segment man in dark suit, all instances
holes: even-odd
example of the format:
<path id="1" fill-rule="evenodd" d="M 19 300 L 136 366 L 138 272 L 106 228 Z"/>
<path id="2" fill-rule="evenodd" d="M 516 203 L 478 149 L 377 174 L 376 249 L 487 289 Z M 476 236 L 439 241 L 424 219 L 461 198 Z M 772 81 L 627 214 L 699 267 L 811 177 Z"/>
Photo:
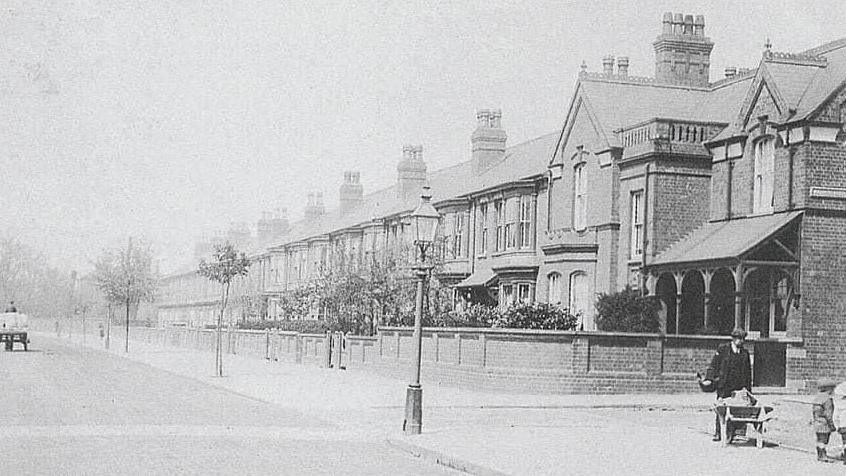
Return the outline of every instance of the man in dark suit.
<path id="1" fill-rule="evenodd" d="M 750 354 L 744 347 L 745 340 L 747 335 L 746 331 L 742 329 L 735 329 L 731 334 L 732 342 L 720 344 L 717 349 L 707 376 L 702 384 L 710 384 L 712 380 L 716 387 L 717 399 L 731 397 L 733 392 L 744 389 L 751 393 L 752 385 L 752 379 Z M 720 441 L 720 419 L 719 414 L 716 416 L 714 441 Z"/>

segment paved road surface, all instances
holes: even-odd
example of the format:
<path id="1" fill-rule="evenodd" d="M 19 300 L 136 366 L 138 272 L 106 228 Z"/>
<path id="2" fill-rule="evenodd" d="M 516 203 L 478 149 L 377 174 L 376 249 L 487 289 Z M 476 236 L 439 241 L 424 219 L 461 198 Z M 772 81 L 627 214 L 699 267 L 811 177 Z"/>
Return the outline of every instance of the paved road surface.
<path id="1" fill-rule="evenodd" d="M 0 380 L 6 384 L 0 392 L 0 447 L 3 473 L 56 475 L 95 474 L 452 474 L 446 469 L 391 449 L 383 442 L 340 430 L 329 422 L 123 358 L 54 341 L 41 340 L 27 352 L 0 352 Z"/>

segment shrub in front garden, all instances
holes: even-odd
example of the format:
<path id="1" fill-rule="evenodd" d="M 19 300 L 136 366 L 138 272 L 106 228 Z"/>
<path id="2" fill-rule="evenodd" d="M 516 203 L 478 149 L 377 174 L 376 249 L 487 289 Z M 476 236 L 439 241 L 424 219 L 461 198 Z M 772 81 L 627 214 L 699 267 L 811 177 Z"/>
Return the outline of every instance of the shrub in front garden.
<path id="1" fill-rule="evenodd" d="M 659 314 L 661 307 L 656 296 L 641 296 L 639 291 L 628 286 L 622 291 L 600 295 L 596 303 L 597 314 L 596 325 L 599 330 L 613 332 L 656 333 L 660 331 L 660 323 Z"/>
<path id="2" fill-rule="evenodd" d="M 574 330 L 578 321 L 578 316 L 570 313 L 568 309 L 563 309 L 556 305 L 545 303 L 515 303 L 500 311 L 498 317 L 493 321 L 492 326 L 499 328 L 540 329 L 549 330 Z"/>
<path id="3" fill-rule="evenodd" d="M 245 322 L 239 323 L 239 328 L 243 329 L 256 330 L 277 329 L 283 331 L 292 331 L 307 334 L 321 334 L 329 330 L 329 323 L 319 320 L 263 320 L 265 321 Z"/>
<path id="4" fill-rule="evenodd" d="M 437 327 L 490 327 L 493 321 L 498 318 L 499 314 L 496 308 L 479 304 L 471 304 L 460 310 L 454 310 L 434 317 L 425 324 Z"/>

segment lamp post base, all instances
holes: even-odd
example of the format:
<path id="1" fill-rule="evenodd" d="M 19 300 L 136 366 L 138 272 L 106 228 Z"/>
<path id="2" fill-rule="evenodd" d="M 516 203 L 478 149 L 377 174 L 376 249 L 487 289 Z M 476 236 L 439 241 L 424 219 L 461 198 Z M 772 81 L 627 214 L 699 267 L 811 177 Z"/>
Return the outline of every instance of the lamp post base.
<path id="1" fill-rule="evenodd" d="M 417 435 L 421 433 L 422 427 L 422 387 L 419 385 L 410 384 L 407 389 L 405 411 L 405 419 L 403 423 L 403 430 L 406 435 Z"/>

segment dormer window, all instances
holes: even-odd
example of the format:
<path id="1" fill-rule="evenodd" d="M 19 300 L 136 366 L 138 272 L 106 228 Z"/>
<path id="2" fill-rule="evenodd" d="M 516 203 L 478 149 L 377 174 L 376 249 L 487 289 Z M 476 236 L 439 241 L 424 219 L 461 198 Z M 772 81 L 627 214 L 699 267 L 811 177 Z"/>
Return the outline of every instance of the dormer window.
<path id="1" fill-rule="evenodd" d="M 774 141 L 771 137 L 755 142 L 754 149 L 753 197 L 752 212 L 755 214 L 767 214 L 773 212 L 774 159 Z"/>

